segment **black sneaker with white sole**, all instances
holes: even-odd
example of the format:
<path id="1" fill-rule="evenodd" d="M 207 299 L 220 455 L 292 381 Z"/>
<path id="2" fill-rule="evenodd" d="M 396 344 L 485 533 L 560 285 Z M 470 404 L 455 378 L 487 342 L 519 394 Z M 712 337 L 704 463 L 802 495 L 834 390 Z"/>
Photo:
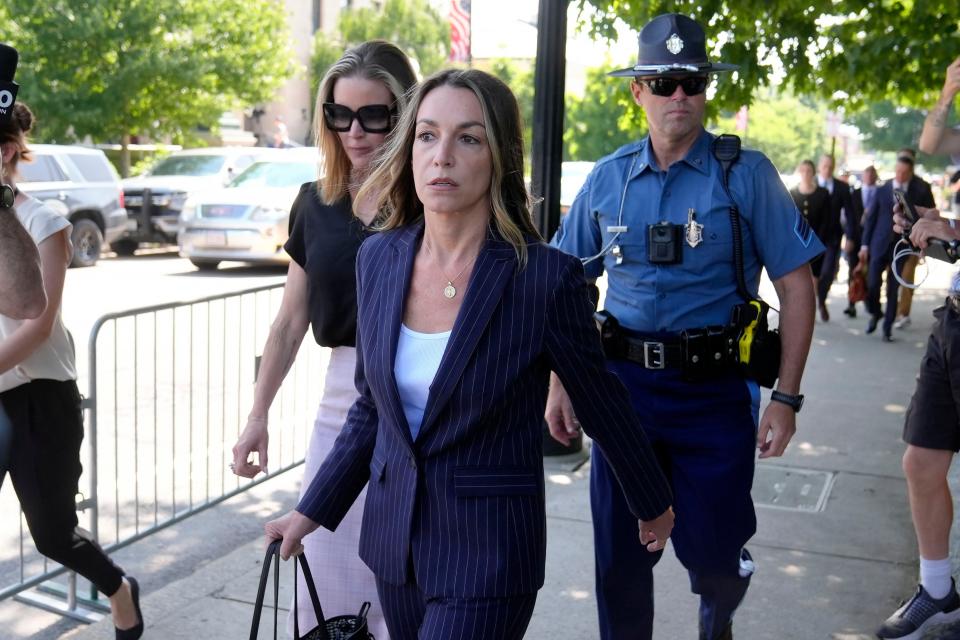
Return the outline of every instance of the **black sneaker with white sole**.
<path id="1" fill-rule="evenodd" d="M 926 629 L 932 626 L 960 620 L 960 596 L 957 592 L 955 583 L 952 579 L 950 592 L 944 598 L 937 600 L 931 597 L 922 586 L 918 585 L 917 593 L 885 621 L 875 635 L 882 640 L 919 640 Z"/>

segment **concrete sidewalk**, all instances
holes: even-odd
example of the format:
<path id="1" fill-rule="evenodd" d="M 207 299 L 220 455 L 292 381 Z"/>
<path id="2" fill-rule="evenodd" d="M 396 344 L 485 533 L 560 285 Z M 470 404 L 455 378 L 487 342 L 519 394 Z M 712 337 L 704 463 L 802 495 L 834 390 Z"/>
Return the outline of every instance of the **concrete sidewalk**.
<path id="1" fill-rule="evenodd" d="M 755 493 L 760 527 L 750 547 L 759 568 L 734 624 L 735 638 L 782 640 L 868 640 L 877 626 L 915 587 L 917 570 L 916 547 L 900 464 L 902 423 L 931 320 L 930 312 L 943 296 L 942 289 L 920 290 L 914 299 L 913 326 L 897 333 L 894 344 L 882 344 L 878 334 L 864 336 L 865 317 L 852 320 L 842 314 L 845 286 L 835 286 L 831 303 L 832 321 L 818 324 L 803 386 L 808 400 L 799 418 L 798 432 L 784 459 L 759 463 Z M 297 470 L 192 519 L 118 553 L 117 560 L 142 581 L 148 638 L 243 638 L 248 632 L 264 548 L 257 529 L 266 516 L 294 505 Z M 549 537 L 546 578 L 527 637 L 554 640 L 597 638 L 588 489 L 589 464 L 573 469 L 553 459 L 546 470 Z M 685 573 L 669 551 L 657 569 L 656 639 L 668 640 L 697 638 L 696 599 L 691 595 Z M 26 638 L 87 640 L 114 637 L 109 620 L 83 628 L 14 602 L 0 603 L 0 639 Z M 822 511 L 790 509 L 791 499 L 814 505 L 822 487 L 826 489 Z M 940 629 L 927 638 L 960 638 L 960 628 Z M 288 604 L 291 572 L 285 564 L 282 605 Z M 260 638 L 271 638 L 267 616 Z"/>

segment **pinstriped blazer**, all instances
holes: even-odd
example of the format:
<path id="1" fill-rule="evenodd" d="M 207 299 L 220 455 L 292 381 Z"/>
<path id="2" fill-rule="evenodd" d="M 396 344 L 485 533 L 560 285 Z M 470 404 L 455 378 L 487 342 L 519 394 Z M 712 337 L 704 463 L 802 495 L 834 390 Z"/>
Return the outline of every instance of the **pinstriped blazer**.
<path id="1" fill-rule="evenodd" d="M 550 370 L 557 372 L 569 394 L 583 429 L 600 444 L 623 486 L 632 511 L 641 519 L 653 519 L 668 508 L 672 496 L 620 381 L 606 370 L 580 261 L 542 243 L 530 243 L 527 267 L 519 269 L 513 247 L 500 239 L 489 238 L 478 255 L 470 283 L 429 394 L 419 435 L 413 442 L 393 374 L 397 342 L 414 260 L 423 230 L 423 223 L 373 236 L 363 243 L 357 257 L 358 315 L 356 383 L 359 395 L 333 448 L 296 509 L 326 528 L 334 530 L 369 479 L 359 554 L 380 579 L 399 586 L 413 580 L 428 597 L 493 597 L 535 592 L 543 585 L 546 541 L 542 449 L 542 421 Z"/>

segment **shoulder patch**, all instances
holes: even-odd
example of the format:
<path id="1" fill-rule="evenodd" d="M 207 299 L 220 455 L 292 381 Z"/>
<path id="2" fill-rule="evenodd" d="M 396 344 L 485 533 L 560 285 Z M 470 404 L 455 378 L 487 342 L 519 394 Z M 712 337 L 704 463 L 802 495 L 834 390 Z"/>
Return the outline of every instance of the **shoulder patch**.
<path id="1" fill-rule="evenodd" d="M 812 230 L 806 218 L 797 210 L 795 210 L 795 219 L 794 232 L 805 248 L 809 246 L 813 236 Z"/>

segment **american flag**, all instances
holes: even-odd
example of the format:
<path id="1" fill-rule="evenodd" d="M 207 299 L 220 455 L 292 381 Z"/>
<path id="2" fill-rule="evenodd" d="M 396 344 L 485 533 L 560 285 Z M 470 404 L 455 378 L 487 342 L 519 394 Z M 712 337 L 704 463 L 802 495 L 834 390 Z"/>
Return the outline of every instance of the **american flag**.
<path id="1" fill-rule="evenodd" d="M 471 47 L 470 43 L 471 33 L 471 0 L 451 0 L 449 15 L 451 34 L 451 47 L 449 61 L 454 62 L 471 62 Z"/>

